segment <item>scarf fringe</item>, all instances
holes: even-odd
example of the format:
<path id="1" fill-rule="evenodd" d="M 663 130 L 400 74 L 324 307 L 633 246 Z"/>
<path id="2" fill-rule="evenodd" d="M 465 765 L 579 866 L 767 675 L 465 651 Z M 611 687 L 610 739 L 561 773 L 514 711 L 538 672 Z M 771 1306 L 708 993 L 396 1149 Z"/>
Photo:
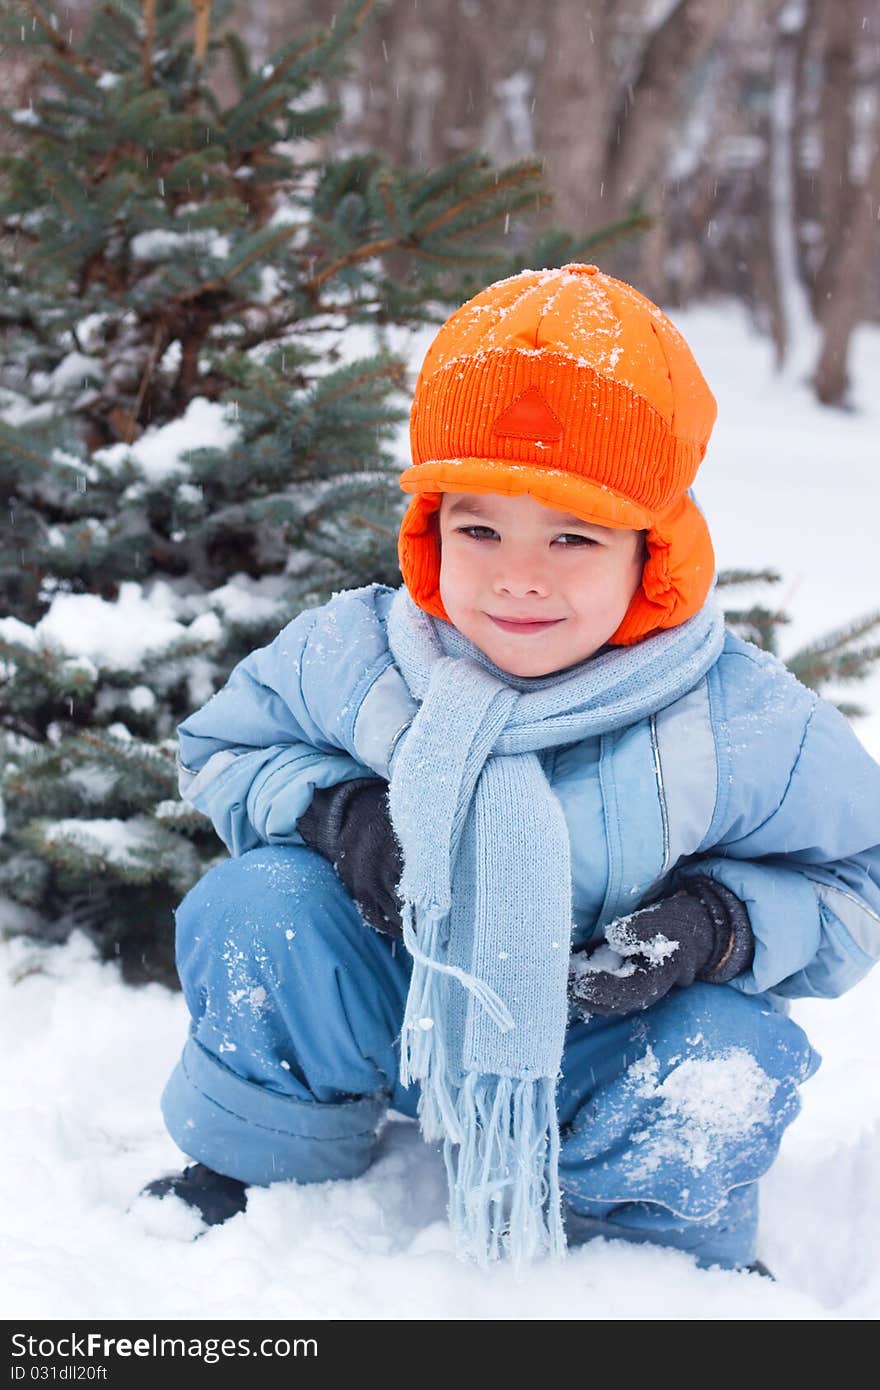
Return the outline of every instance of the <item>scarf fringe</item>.
<path id="1" fill-rule="evenodd" d="M 424 951 L 418 945 L 414 929 L 415 907 L 410 903 L 403 903 L 403 928 L 404 942 L 414 961 L 401 1035 L 400 1081 L 406 1088 L 415 1080 L 425 1081 L 431 1075 L 432 1085 L 422 1084 L 418 1111 L 423 1137 L 430 1141 L 451 1136 L 459 1143 L 461 1137 L 456 1117 L 454 1097 L 448 1081 L 447 1057 L 443 1029 L 434 1027 L 436 1019 L 442 1019 L 442 1002 L 439 997 L 440 982 L 437 970 L 430 968 L 439 945 L 444 917 L 435 911 L 426 913 L 421 921 L 421 935 Z"/>
<path id="2" fill-rule="evenodd" d="M 438 1051 L 434 1024 L 442 1004 L 439 993 L 441 985 L 438 975 L 453 977 L 474 997 L 501 1032 L 511 1031 L 515 1025 L 509 1009 L 494 989 L 474 975 L 438 959 L 443 926 L 449 912 L 434 905 L 419 909 L 412 900 L 404 902 L 402 918 L 404 943 L 414 962 L 403 1025 L 400 1078 L 404 1086 L 428 1075 L 432 1055 Z M 415 932 L 418 909 L 419 935 Z M 440 1137 L 426 1134 L 426 1138 Z"/>
<path id="3" fill-rule="evenodd" d="M 559 1135 L 555 1104 L 555 1082 L 551 1077 L 525 1078 L 466 1072 L 462 1086 L 455 1085 L 448 1066 L 443 1030 L 433 1026 L 445 1006 L 440 994 L 451 976 L 467 987 L 503 1032 L 514 1024 L 501 998 L 482 981 L 437 959 L 447 913 L 433 905 L 417 912 L 416 904 L 408 900 L 403 906 L 403 936 L 414 963 L 401 1037 L 401 1083 L 406 1086 L 419 1079 L 421 1087 L 418 1111 L 422 1134 L 427 1141 L 443 1140 L 450 1199 L 449 1216 L 459 1255 L 485 1266 L 507 1254 L 515 1265 L 522 1265 L 539 1255 L 563 1256 L 566 1250 L 558 1176 Z"/>
<path id="4" fill-rule="evenodd" d="M 457 1143 L 447 1136 L 443 1149 L 450 1195 L 449 1217 L 459 1257 L 474 1260 L 483 1267 L 506 1256 L 517 1268 L 540 1256 L 564 1257 L 566 1249 L 558 1175 L 559 1134 L 555 1108 L 555 1081 L 551 1078 L 515 1078 L 468 1072 L 456 1100 L 457 1127 L 462 1139 Z"/>

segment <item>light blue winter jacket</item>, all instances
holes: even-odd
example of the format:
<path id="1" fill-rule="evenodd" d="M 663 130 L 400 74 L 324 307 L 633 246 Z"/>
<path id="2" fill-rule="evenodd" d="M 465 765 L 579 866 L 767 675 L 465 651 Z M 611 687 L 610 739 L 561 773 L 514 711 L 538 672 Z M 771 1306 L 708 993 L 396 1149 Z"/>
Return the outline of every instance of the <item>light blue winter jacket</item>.
<path id="1" fill-rule="evenodd" d="M 573 945 L 601 936 L 607 924 L 690 873 L 705 873 L 731 889 L 747 906 L 756 941 L 754 966 L 731 983 L 746 993 L 766 993 L 774 1007 L 787 1011 L 786 997 L 840 995 L 863 977 L 880 954 L 880 770 L 838 710 L 797 681 L 780 661 L 728 631 L 721 657 L 691 691 L 660 711 L 621 730 L 549 750 L 538 756 L 566 817 L 571 841 Z M 295 825 L 317 789 L 367 775 L 388 777 L 394 747 L 417 709 L 392 659 L 384 623 L 395 589 L 377 584 L 338 593 L 325 605 L 303 611 L 272 642 L 239 662 L 224 688 L 180 725 L 180 793 L 207 816 L 233 857 L 263 843 L 303 844 Z"/>

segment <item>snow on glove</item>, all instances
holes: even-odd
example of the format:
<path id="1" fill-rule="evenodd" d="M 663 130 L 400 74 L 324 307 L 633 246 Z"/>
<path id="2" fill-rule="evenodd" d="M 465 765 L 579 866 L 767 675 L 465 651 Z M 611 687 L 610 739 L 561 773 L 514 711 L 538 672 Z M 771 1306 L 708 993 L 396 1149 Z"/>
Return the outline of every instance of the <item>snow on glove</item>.
<path id="1" fill-rule="evenodd" d="M 388 783 L 382 778 L 359 778 L 325 789 L 317 789 L 309 807 L 295 824 L 306 843 L 330 861 L 367 922 L 376 930 L 391 936 L 402 936 L 402 925 L 396 888 L 402 873 L 401 851 L 391 823 L 387 802 Z"/>
<path id="2" fill-rule="evenodd" d="M 728 888 L 704 876 L 693 876 L 677 893 L 608 924 L 605 933 L 607 945 L 573 953 L 569 979 L 569 997 L 587 1013 L 620 1014 L 649 1007 L 675 987 L 687 987 L 696 979 L 724 984 L 750 966 L 754 951 L 754 940 L 745 906 Z"/>

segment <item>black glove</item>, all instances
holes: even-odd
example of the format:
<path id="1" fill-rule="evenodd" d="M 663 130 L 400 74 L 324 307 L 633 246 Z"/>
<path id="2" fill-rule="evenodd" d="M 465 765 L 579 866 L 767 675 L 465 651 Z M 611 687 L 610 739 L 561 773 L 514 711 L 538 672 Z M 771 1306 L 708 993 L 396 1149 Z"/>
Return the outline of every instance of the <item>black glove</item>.
<path id="1" fill-rule="evenodd" d="M 755 949 L 747 910 L 738 897 L 721 884 L 704 876 L 694 876 L 677 892 L 608 925 L 605 934 L 608 946 L 625 960 L 616 966 L 604 964 L 605 946 L 573 952 L 569 980 L 570 999 L 587 1013 L 622 1014 L 649 1007 L 675 986 L 686 987 L 696 979 L 724 984 L 750 966 Z"/>
<path id="2" fill-rule="evenodd" d="M 330 861 L 369 925 L 386 935 L 402 937 L 402 921 L 395 889 L 402 872 L 401 851 L 392 826 L 387 803 L 388 784 L 383 778 L 359 778 L 325 789 L 316 789 L 310 807 L 295 823 L 306 843 Z"/>

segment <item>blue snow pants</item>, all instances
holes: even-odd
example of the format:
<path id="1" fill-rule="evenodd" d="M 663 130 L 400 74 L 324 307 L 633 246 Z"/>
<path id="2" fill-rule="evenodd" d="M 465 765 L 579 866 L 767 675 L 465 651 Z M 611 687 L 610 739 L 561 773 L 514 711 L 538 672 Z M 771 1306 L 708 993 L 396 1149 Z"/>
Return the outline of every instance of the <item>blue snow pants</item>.
<path id="1" fill-rule="evenodd" d="M 305 846 L 262 846 L 210 868 L 176 910 L 178 972 L 191 1017 L 190 1034 L 160 1101 L 167 1128 L 183 1152 L 221 1173 L 258 1186 L 284 1180 L 311 1182 L 356 1178 L 371 1165 L 379 1125 L 388 1108 L 416 1118 L 419 1083 L 404 1089 L 399 1082 L 399 1040 L 412 964 L 402 943 L 369 929 L 330 863 Z M 816 1071 L 821 1060 L 798 1025 L 763 999 L 725 986 L 697 982 L 632 1015 L 570 1020 L 556 1097 L 561 1139 L 560 1179 L 573 1233 L 656 1243 L 690 1251 L 701 1266 L 740 1267 L 755 1259 L 758 1181 L 775 1159 L 782 1133 L 801 1108 L 797 1086 Z"/>

